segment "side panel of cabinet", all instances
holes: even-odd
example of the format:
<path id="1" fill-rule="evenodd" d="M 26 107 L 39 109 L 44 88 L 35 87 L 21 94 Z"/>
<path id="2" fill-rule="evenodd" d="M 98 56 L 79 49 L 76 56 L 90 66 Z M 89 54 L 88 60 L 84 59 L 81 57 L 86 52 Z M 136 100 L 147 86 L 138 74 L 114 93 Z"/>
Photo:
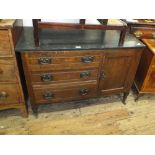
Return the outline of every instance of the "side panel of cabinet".
<path id="1" fill-rule="evenodd" d="M 101 71 L 101 75 L 100 79 L 99 88 L 100 95 L 106 95 L 116 93 L 126 92 L 128 93 L 130 89 L 133 82 L 134 78 L 137 68 L 140 58 L 142 49 L 114 49 L 110 50 L 106 50 L 105 53 L 105 59 L 102 66 Z"/>

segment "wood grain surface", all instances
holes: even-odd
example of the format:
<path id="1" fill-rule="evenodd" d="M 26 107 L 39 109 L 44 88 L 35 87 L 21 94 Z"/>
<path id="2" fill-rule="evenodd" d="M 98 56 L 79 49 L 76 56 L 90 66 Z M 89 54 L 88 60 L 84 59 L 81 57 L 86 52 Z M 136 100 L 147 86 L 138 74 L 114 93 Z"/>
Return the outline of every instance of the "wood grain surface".
<path id="1" fill-rule="evenodd" d="M 75 135 L 80 134 L 84 135 L 93 134 L 105 135 L 109 134 L 120 135 L 128 134 L 145 135 L 155 134 L 155 99 L 155 95 L 145 95 L 138 100 L 140 101 L 134 102 L 134 96 L 132 91 L 127 100 L 127 105 L 123 105 L 120 100 L 119 96 L 104 97 L 104 98 L 89 100 L 82 102 L 70 102 L 57 105 L 57 104 L 53 105 L 41 106 L 39 108 L 39 115 L 36 119 L 30 110 L 29 118 L 21 118 L 18 114 L 17 110 L 0 111 L 0 134 L 31 134 L 29 135 L 38 134 L 57 134 L 66 135 L 70 134 Z"/>

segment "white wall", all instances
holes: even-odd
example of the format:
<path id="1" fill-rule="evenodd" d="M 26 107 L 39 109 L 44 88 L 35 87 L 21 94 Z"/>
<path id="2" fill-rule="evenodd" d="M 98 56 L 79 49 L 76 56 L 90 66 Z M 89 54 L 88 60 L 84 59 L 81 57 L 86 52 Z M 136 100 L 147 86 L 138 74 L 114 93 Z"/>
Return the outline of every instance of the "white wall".
<path id="1" fill-rule="evenodd" d="M 79 23 L 79 19 L 42 19 L 42 21 L 56 22 L 64 22 L 75 23 Z M 26 26 L 32 26 L 32 19 L 23 19 L 23 25 Z M 89 19 L 85 21 L 87 22 L 86 23 L 94 24 L 92 23 L 96 24 L 100 24 L 96 21 L 98 20 L 93 19 Z"/>

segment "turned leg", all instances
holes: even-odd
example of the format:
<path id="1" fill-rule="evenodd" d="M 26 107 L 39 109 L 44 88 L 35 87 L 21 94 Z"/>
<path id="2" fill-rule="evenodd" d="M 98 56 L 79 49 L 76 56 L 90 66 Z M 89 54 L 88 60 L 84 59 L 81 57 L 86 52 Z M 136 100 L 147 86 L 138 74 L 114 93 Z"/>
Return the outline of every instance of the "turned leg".
<path id="1" fill-rule="evenodd" d="M 20 114 L 21 112 L 22 117 L 26 117 L 24 118 L 28 117 L 28 112 L 26 107 L 24 106 L 23 105 L 20 109 Z"/>
<path id="2" fill-rule="evenodd" d="M 126 104 L 126 100 L 128 95 L 129 95 L 129 91 L 128 94 L 126 91 L 123 96 L 123 101 L 122 99 L 123 104 Z"/>

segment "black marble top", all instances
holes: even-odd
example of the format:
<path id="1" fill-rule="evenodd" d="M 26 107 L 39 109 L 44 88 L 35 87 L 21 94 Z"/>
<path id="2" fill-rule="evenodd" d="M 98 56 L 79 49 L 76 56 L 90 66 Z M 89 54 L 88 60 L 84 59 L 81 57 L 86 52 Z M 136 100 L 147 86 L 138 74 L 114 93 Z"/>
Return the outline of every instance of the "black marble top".
<path id="1" fill-rule="evenodd" d="M 52 51 L 71 50 L 80 50 L 78 49 L 84 50 L 93 49 L 122 48 L 142 47 L 146 46 L 132 35 L 127 33 L 125 39 L 123 46 L 119 46 L 118 44 L 120 35 L 120 31 L 110 30 L 103 31 L 99 30 L 42 30 L 41 34 L 40 35 L 40 46 L 38 47 L 35 46 L 34 41 L 33 32 L 33 28 L 31 27 L 25 27 L 23 32 L 16 46 L 16 50 L 17 52 L 32 51 L 44 51 L 48 50 Z"/>

